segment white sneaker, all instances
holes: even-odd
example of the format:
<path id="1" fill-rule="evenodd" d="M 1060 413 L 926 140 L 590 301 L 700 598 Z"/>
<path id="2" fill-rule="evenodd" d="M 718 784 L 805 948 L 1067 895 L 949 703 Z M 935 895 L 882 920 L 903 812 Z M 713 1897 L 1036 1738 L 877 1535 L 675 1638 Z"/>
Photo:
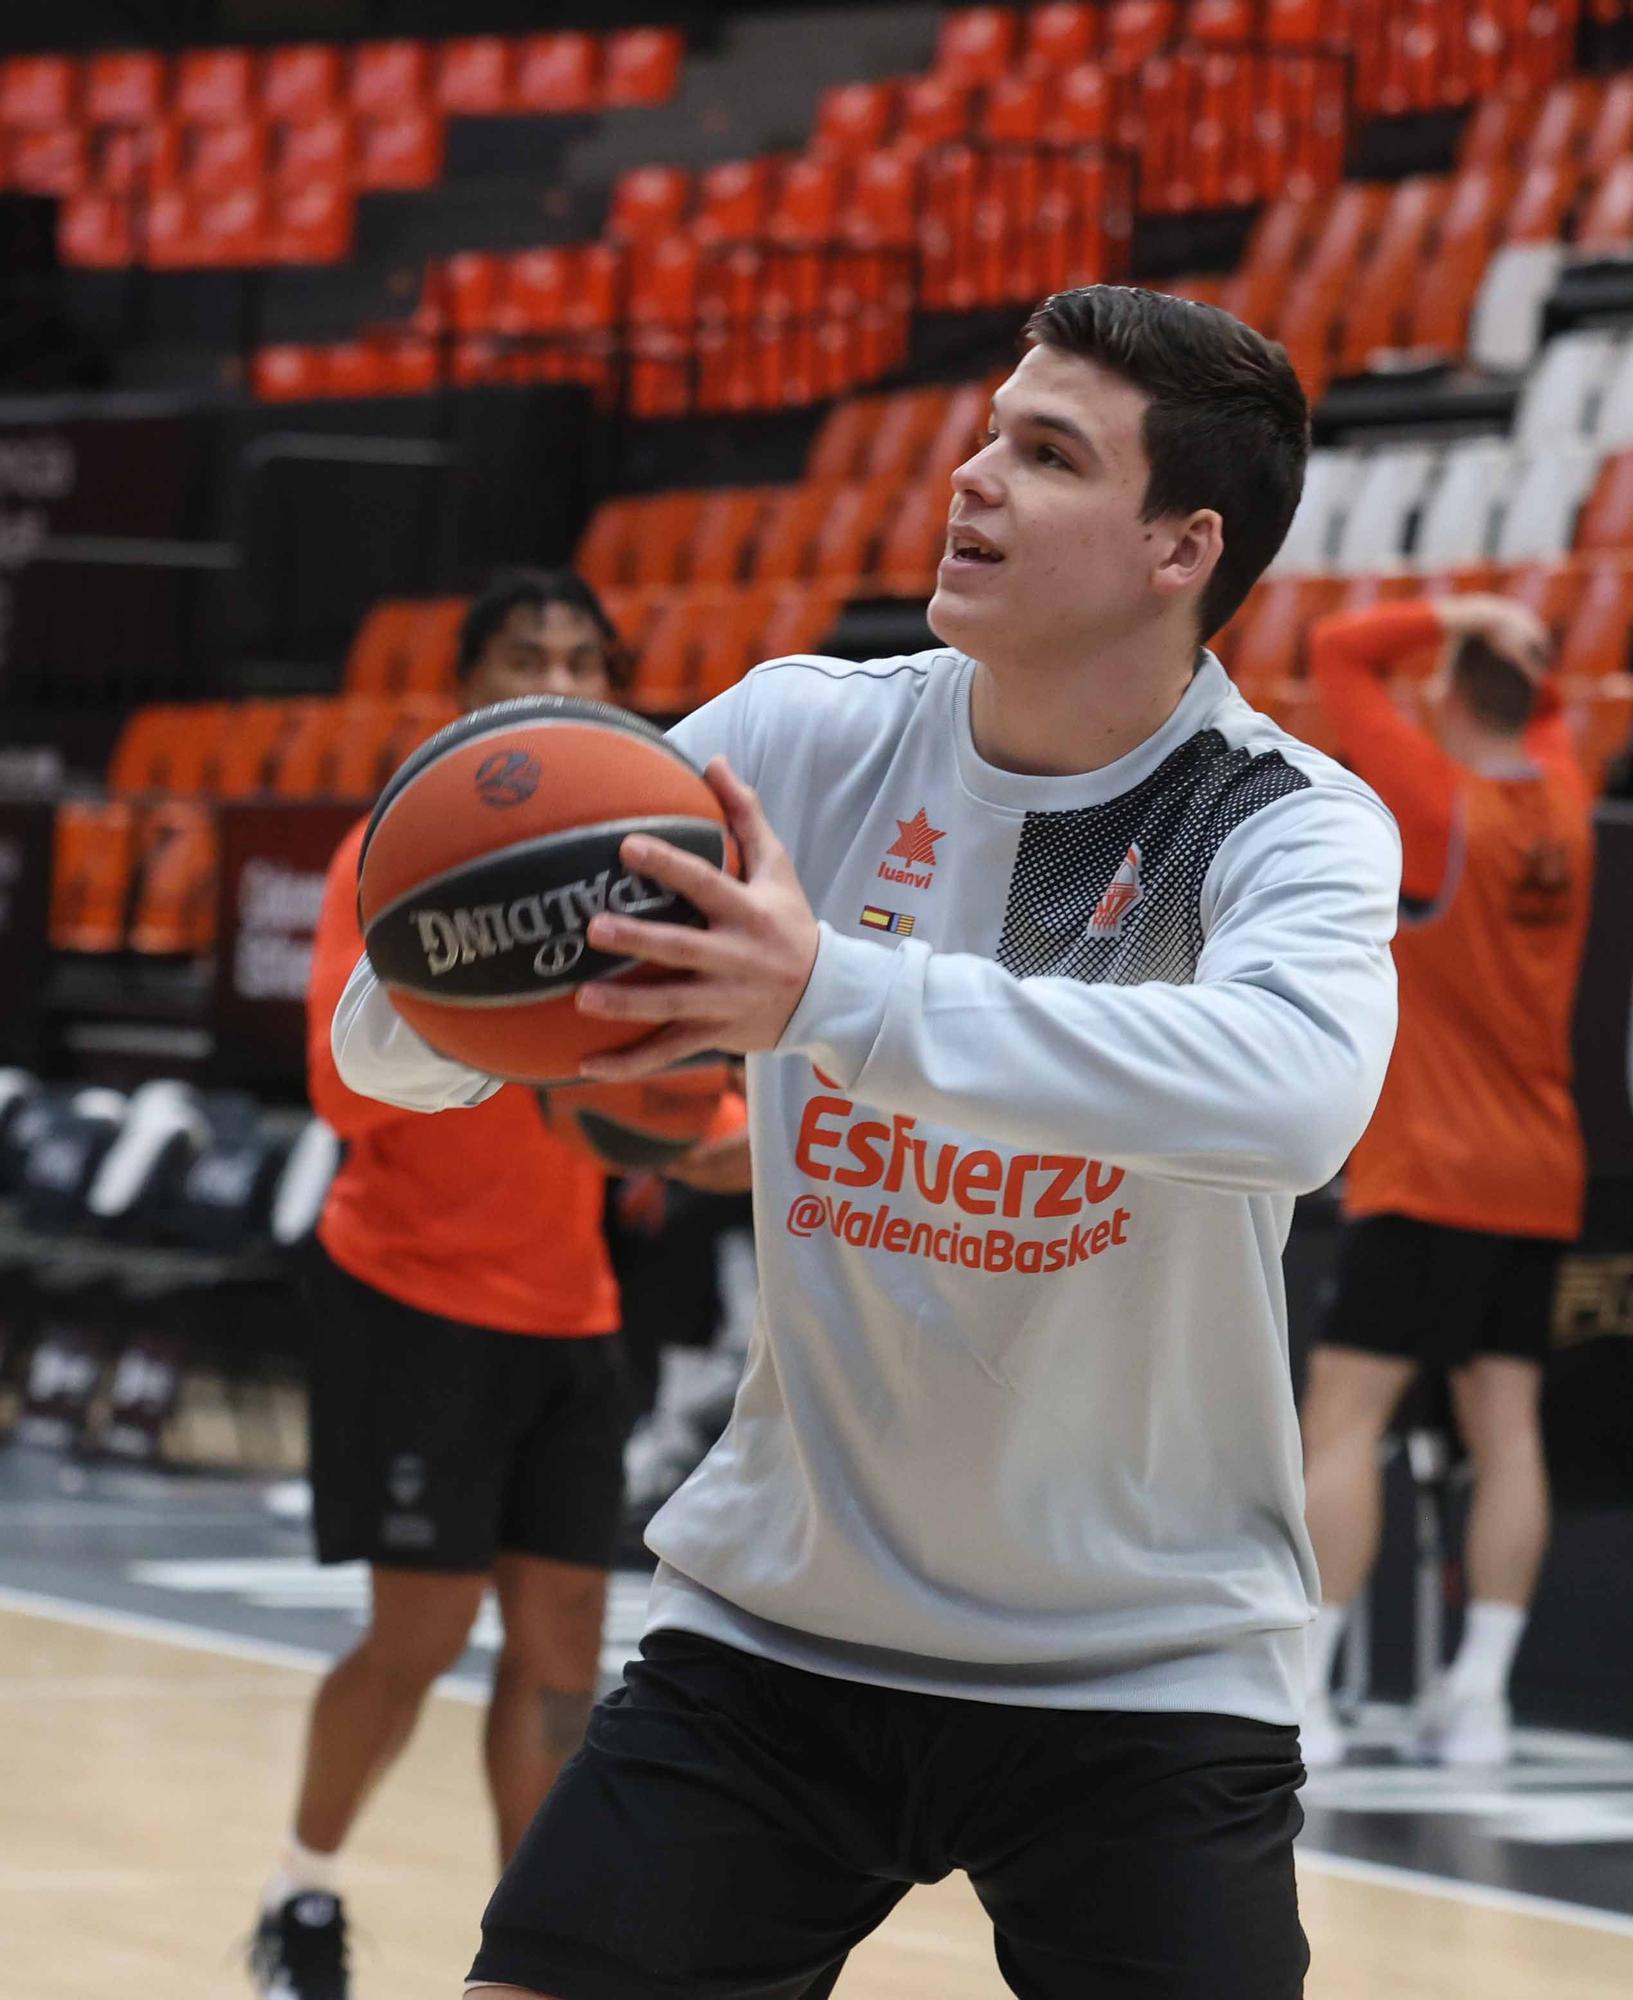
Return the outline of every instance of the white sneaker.
<path id="1" fill-rule="evenodd" d="M 1442 1681 L 1433 1689 L 1421 1708 L 1415 1729 L 1418 1756 L 1444 1765 L 1471 1768 L 1502 1766 L 1512 1760 L 1513 1730 L 1510 1702 L 1500 1696 L 1460 1695 Z"/>
<path id="2" fill-rule="evenodd" d="M 1330 1768 L 1340 1764 L 1346 1755 L 1347 1745 L 1345 1733 L 1334 1712 L 1329 1698 L 1324 1693 L 1309 1696 L 1300 1733 L 1302 1758 L 1307 1770 Z"/>

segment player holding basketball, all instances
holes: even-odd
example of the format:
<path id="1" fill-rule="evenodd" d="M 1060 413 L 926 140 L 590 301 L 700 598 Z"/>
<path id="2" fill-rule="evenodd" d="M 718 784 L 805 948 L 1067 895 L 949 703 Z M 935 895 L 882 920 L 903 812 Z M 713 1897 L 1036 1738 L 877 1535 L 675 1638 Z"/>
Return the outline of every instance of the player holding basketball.
<path id="1" fill-rule="evenodd" d="M 311 1478 L 320 1559 L 370 1563 L 373 1605 L 366 1634 L 321 1684 L 313 1706 L 293 1833 L 265 1897 L 251 1962 L 259 1991 L 280 2000 L 343 2000 L 347 1989 L 338 1853 L 363 1803 L 407 1742 L 428 1689 L 461 1655 L 486 1587 L 496 1587 L 504 1629 L 485 1730 L 486 1765 L 502 1853 L 509 1855 L 581 1733 L 596 1683 L 606 1582 L 620 1512 L 625 1414 L 616 1289 L 602 1233 L 603 1173 L 551 1133 L 532 1090 L 504 1089 L 464 1120 L 431 1122 L 353 1094 L 336 1074 L 328 1033 L 336 1002 L 362 947 L 355 908 L 359 824 L 332 861 L 319 925 L 309 1003 L 311 1100 L 348 1143 L 320 1223 L 312 1280 Z M 626 654 L 593 592 L 572 574 L 502 577 L 470 607 L 456 659 L 465 707 L 538 691 L 612 700 L 625 677 Z"/>
<path id="2" fill-rule="evenodd" d="M 1377 1114 L 1351 1161 L 1338 1297 L 1311 1366 L 1304 1407 L 1309 1520 L 1325 1596 L 1312 1636 L 1304 1753 L 1311 1764 L 1336 1762 L 1345 1748 L 1327 1693 L 1349 1604 L 1375 1562 L 1381 1509 L 1378 1445 L 1419 1365 L 1448 1369 L 1457 1421 L 1475 1471 L 1465 1553 L 1470 1598 L 1459 1652 L 1418 1719 L 1419 1749 L 1450 1764 L 1505 1762 L 1512 1741 L 1507 1685 L 1547 1539 L 1549 1507 L 1538 1400 L 1560 1252 L 1581 1230 L 1586 1162 L 1571 1085 L 1570 1027 L 1590 905 L 1591 793 L 1573 753 L 1548 669 L 1548 632 L 1522 603 L 1474 594 L 1378 607 L 1323 620 L 1311 631 L 1311 663 L 1348 764 L 1376 786 L 1399 820 L 1403 839 L 1403 923 L 1394 949 L 1401 982 L 1401 1031 Z M 1390 696 L 1385 679 L 1410 653 L 1445 645 L 1435 736 L 1407 721 Z"/>
<path id="3" fill-rule="evenodd" d="M 728 1432 L 648 1533 L 659 1561 L 647 1636 L 493 1895 L 469 1991 L 560 2000 L 817 2000 L 912 1883 L 965 1869 L 993 1920 L 1004 1979 L 1036 2000 L 1293 2000 L 1308 1962 L 1293 1888 L 1304 1638 L 1314 1595 L 1278 1261 L 1296 1194 L 1335 1173 L 1372 1111 L 1393 1036 L 1398 837 L 1368 788 L 1246 707 L 1200 641 L 1225 621 L 1280 544 L 1298 499 L 1309 439 L 1304 399 L 1283 352 L 1213 308 L 1100 285 L 1057 296 L 1036 312 L 1027 354 L 995 398 L 991 434 L 958 473 L 931 620 L 943 648 L 859 666 L 811 657 L 771 662 L 680 726 L 675 740 L 708 767 L 746 856 L 741 884 L 640 839 L 626 857 L 704 910 L 707 932 L 597 918 L 591 938 L 669 969 L 669 979 L 581 988 L 578 1005 L 655 1031 L 647 1047 L 593 1065 L 620 1076 L 707 1046 L 748 1053 L 762 1299 L 754 1347 Z M 438 1104 L 488 1087 L 413 1044 L 364 964 L 336 1013 L 336 1057 L 353 1087 L 403 1103 Z"/>

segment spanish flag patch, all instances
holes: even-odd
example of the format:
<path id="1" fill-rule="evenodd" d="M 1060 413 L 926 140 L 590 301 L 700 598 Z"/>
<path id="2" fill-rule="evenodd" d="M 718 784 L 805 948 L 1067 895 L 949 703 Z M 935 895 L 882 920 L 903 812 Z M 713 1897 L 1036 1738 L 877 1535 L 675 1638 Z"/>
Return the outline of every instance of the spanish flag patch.
<path id="1" fill-rule="evenodd" d="M 865 906 L 860 916 L 862 926 L 903 936 L 912 936 L 916 921 L 912 915 L 896 912 L 877 906 Z"/>

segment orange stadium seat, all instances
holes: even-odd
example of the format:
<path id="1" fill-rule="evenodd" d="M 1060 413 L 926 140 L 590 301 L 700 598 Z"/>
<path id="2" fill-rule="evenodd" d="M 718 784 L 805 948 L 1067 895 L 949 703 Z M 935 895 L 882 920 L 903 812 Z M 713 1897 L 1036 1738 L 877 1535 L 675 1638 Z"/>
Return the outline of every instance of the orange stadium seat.
<path id="1" fill-rule="evenodd" d="M 949 494 L 941 480 L 925 480 L 911 487 L 901 496 L 881 536 L 876 565 L 876 588 L 881 596 L 927 597 L 933 588 L 936 568 L 945 550 Z"/>
<path id="2" fill-rule="evenodd" d="M 1052 4 L 1034 5 L 1026 12 L 1022 62 L 1026 69 L 1053 76 L 1090 60 L 1099 52 L 1101 13 L 1099 5 L 1073 4 L 1073 0 L 1053 0 Z"/>
<path id="3" fill-rule="evenodd" d="M 246 188 L 257 188 L 267 179 L 270 159 L 268 127 L 260 120 L 223 121 L 194 128 L 186 148 L 186 182 L 199 195 L 219 194 Z"/>
<path id="4" fill-rule="evenodd" d="M 338 190 L 350 188 L 356 169 L 356 123 L 347 113 L 328 114 L 300 124 L 288 124 L 277 127 L 273 168 L 274 177 L 293 187 L 319 182 Z"/>
<path id="5" fill-rule="evenodd" d="M 991 144 L 1034 145 L 1041 139 L 1050 95 L 1047 77 L 1035 73 L 1009 75 L 997 77 L 986 92 L 978 124 L 979 137 Z"/>
<path id="6" fill-rule="evenodd" d="M 1336 607 L 1343 587 L 1340 579 L 1320 574 L 1272 574 L 1259 583 L 1233 625 L 1231 647 L 1233 676 L 1255 702 L 1268 696 L 1271 690 L 1303 673 L 1308 665 L 1305 650 L 1309 625 Z"/>
<path id="7" fill-rule="evenodd" d="M 177 59 L 171 103 L 172 116 L 196 124 L 239 121 L 254 116 L 258 108 L 257 58 L 250 50 L 242 48 L 196 48 L 183 51 Z"/>
<path id="8" fill-rule="evenodd" d="M 362 117 L 358 122 L 355 180 L 360 191 L 411 191 L 433 185 L 442 174 L 445 128 L 440 114 L 410 106 L 385 115 Z"/>
<path id="9" fill-rule="evenodd" d="M 690 547 L 707 496 L 700 491 L 685 490 L 653 495 L 640 503 L 638 523 L 627 571 L 628 581 L 636 588 L 668 586 L 682 581 L 687 572 Z"/>
<path id="10" fill-rule="evenodd" d="M 693 530 L 689 558 L 690 579 L 701 584 L 735 583 L 744 573 L 769 501 L 776 489 L 760 487 L 715 488 L 706 497 Z"/>
<path id="11" fill-rule="evenodd" d="M 820 579 L 813 583 L 781 588 L 772 594 L 768 614 L 755 644 L 760 660 L 813 651 L 824 642 L 837 620 L 843 604 L 843 594 Z"/>
<path id="12" fill-rule="evenodd" d="M 1157 55 L 1173 34 L 1176 27 L 1178 10 L 1171 0 L 1114 0 L 1106 9 L 1103 31 L 1103 55 L 1108 68 L 1133 70 Z"/>
<path id="13" fill-rule="evenodd" d="M 319 699 L 292 702 L 290 723 L 277 748 L 270 767 L 270 788 L 275 795 L 290 798 L 305 798 L 319 795 L 326 789 L 328 772 L 333 756 L 343 709 L 366 704 Z"/>
<path id="14" fill-rule="evenodd" d="M 1608 550 L 1633 547 L 1633 448 L 1612 454 L 1601 465 L 1595 484 L 1577 521 L 1575 545 L 1579 550 Z"/>
<path id="15" fill-rule="evenodd" d="M 351 190 L 331 183 L 318 181 L 281 190 L 276 200 L 269 259 L 278 264 L 319 264 L 339 262 L 349 254 L 353 236 L 355 205 Z"/>
<path id="16" fill-rule="evenodd" d="M 596 508 L 577 547 L 574 566 L 600 592 L 628 586 L 640 519 L 640 503 L 634 499 L 605 499 Z"/>
<path id="17" fill-rule="evenodd" d="M 1345 372 L 1362 372 L 1375 351 L 1399 346 L 1403 335 L 1406 310 L 1424 274 L 1426 245 L 1449 197 L 1449 183 L 1438 177 L 1415 176 L 1396 184 L 1370 250 L 1356 273 L 1353 293 L 1344 310 L 1337 365 Z"/>
<path id="18" fill-rule="evenodd" d="M 813 573 L 818 535 L 826 513 L 841 489 L 815 483 L 776 489 L 761 518 L 754 548 L 750 574 L 754 581 L 780 583 L 808 577 Z"/>
<path id="19" fill-rule="evenodd" d="M 485 332 L 493 327 L 507 262 L 500 253 L 472 251 L 455 254 L 441 265 L 442 293 L 447 325 L 459 333 Z"/>
<path id="20" fill-rule="evenodd" d="M 571 253 L 560 249 L 542 248 L 517 252 L 504 260 L 492 322 L 497 331 L 512 335 L 556 330 L 566 322 L 573 272 Z"/>
<path id="21" fill-rule="evenodd" d="M 444 115 L 489 116 L 504 114 L 513 107 L 514 45 L 497 34 L 456 37 L 438 47 L 434 65 L 433 102 Z"/>
<path id="22" fill-rule="evenodd" d="M 1457 157 L 1459 168 L 1516 166 L 1535 114 L 1534 102 L 1518 92 L 1507 90 L 1485 97 L 1472 111 L 1459 142 Z"/>
<path id="23" fill-rule="evenodd" d="M 346 92 L 351 109 L 366 116 L 389 119 L 430 104 L 432 68 L 430 48 L 426 43 L 409 37 L 360 42 L 353 48 Z"/>
<path id="24" fill-rule="evenodd" d="M 695 236 L 704 241 L 731 241 L 755 237 L 762 233 L 774 179 L 775 164 L 769 157 L 725 162 L 704 170 L 697 183 L 697 203 L 691 226 Z"/>
<path id="25" fill-rule="evenodd" d="M 234 705 L 208 774 L 210 794 L 219 798 L 243 798 L 267 789 L 277 749 L 294 718 L 292 704 L 274 700 L 247 700 Z"/>
<path id="26" fill-rule="evenodd" d="M 121 268 L 132 263 L 135 250 L 135 234 L 130 202 L 125 197 L 99 192 L 83 192 L 64 199 L 58 208 L 57 233 L 59 256 L 64 264 L 87 268 Z"/>
<path id="27" fill-rule="evenodd" d="M 56 807 L 49 929 L 50 944 L 54 950 L 104 954 L 118 950 L 124 945 L 132 874 L 137 849 L 138 815 L 125 801 L 64 801 Z"/>
<path id="28" fill-rule="evenodd" d="M 1587 680 L 1628 673 L 1630 666 L 1629 629 L 1633 621 L 1633 568 L 1616 558 L 1606 558 L 1591 566 L 1574 614 L 1558 650 L 1557 669 L 1561 676 Z"/>
<path id="29" fill-rule="evenodd" d="M 87 58 L 81 114 L 88 123 L 137 125 L 153 123 L 165 114 L 169 78 L 166 58 L 151 50 L 99 51 Z"/>
<path id="30" fill-rule="evenodd" d="M 1352 288 L 1355 272 L 1388 203 L 1391 191 L 1376 184 L 1350 183 L 1340 188 L 1288 283 L 1273 327 L 1264 327 L 1282 341 L 1312 397 L 1324 387 L 1332 366 L 1332 339 L 1338 317 Z"/>
<path id="31" fill-rule="evenodd" d="M 1468 169 L 1457 176 L 1432 252 L 1433 283 L 1421 287 L 1408 317 L 1407 344 L 1450 354 L 1462 354 L 1472 302 L 1513 195 L 1513 174 L 1506 169 Z"/>
<path id="32" fill-rule="evenodd" d="M 952 10 L 942 17 L 932 68 L 936 75 L 966 86 L 986 86 L 1010 67 L 1018 51 L 1020 20 L 1014 8 L 977 6 Z"/>
<path id="33" fill-rule="evenodd" d="M 518 110 L 541 113 L 581 113 L 594 109 L 598 101 L 601 64 L 601 44 L 597 36 L 577 30 L 533 34 L 522 39 L 517 54 L 514 81 L 515 106 Z"/>
<path id="34" fill-rule="evenodd" d="M 936 435 L 947 408 L 950 393 L 945 388 L 933 387 L 922 389 L 897 391 L 884 398 L 858 473 L 869 478 L 885 476 L 906 484 L 919 473 L 928 445 Z"/>
<path id="35" fill-rule="evenodd" d="M 271 205 L 266 191 L 258 186 L 244 186 L 223 193 L 198 196 L 193 209 L 192 224 L 194 247 L 192 261 L 206 266 L 239 267 L 269 262 L 271 247 Z M 149 262 L 154 261 L 149 243 Z"/>
<path id="36" fill-rule="evenodd" d="M 978 450 L 989 419 L 992 398 L 1006 371 L 986 380 L 958 385 L 950 394 L 937 429 L 926 443 L 921 469 L 923 478 L 940 484 L 944 495 L 952 472 Z"/>
<path id="37" fill-rule="evenodd" d="M 88 184 L 90 163 L 87 134 L 83 127 L 66 127 L 55 129 L 24 129 L 12 136 L 9 168 L 11 185 L 20 192 L 43 196 L 69 197 L 81 191 Z"/>
<path id="38" fill-rule="evenodd" d="M 608 107 L 646 106 L 663 104 L 673 97 L 678 86 L 683 54 L 683 37 L 678 29 L 649 27 L 614 31 L 605 38 L 600 100 Z"/>
<path id="39" fill-rule="evenodd" d="M 258 399 L 270 401 L 290 401 L 307 400 L 323 395 L 327 388 L 326 359 L 323 349 L 314 346 L 284 343 L 262 346 L 255 354 L 252 366 L 252 387 Z"/>
<path id="40" fill-rule="evenodd" d="M 1043 137 L 1054 145 L 1101 142 L 1108 136 L 1111 122 L 1111 90 L 1105 71 L 1095 63 L 1076 66 L 1060 76 L 1054 92 L 1052 106 L 1044 123 Z"/>
<path id="41" fill-rule="evenodd" d="M 831 88 L 820 98 L 810 149 L 813 156 L 861 159 L 889 142 L 897 114 L 899 84 L 888 82 L 857 82 Z"/>
<path id="42" fill-rule="evenodd" d="M 1619 161 L 1633 151 L 1633 71 L 1625 71 L 1607 79 L 1593 122 L 1582 143 L 1581 161 L 1584 174 L 1590 182 L 1598 181 Z"/>
<path id="43" fill-rule="evenodd" d="M 422 607 L 417 599 L 383 599 L 373 605 L 357 628 L 343 668 L 342 685 L 347 694 L 384 694 L 397 692 L 407 686 Z"/>
<path id="44" fill-rule="evenodd" d="M 199 202 L 182 189 L 160 189 L 147 206 L 140 245 L 145 263 L 156 269 L 197 267 L 208 261 L 199 226 Z"/>
<path id="45" fill-rule="evenodd" d="M 934 74 L 910 79 L 903 88 L 897 145 L 923 150 L 946 145 L 968 136 L 974 95 L 968 86 Z"/>
<path id="46" fill-rule="evenodd" d="M 829 411 L 813 439 L 805 461 L 805 479 L 835 481 L 860 476 L 873 435 L 889 399 L 877 396 L 860 396 L 838 401 Z"/>
<path id="47" fill-rule="evenodd" d="M 1186 39 L 1198 42 L 1241 46 L 1253 40 L 1257 25 L 1255 0 L 1191 0 L 1183 19 Z"/>
<path id="48" fill-rule="evenodd" d="M 13 55 L 0 66 L 0 125 L 12 128 L 51 128 L 71 124 L 78 114 L 82 77 L 80 66 L 72 57 L 53 55 Z"/>
<path id="49" fill-rule="evenodd" d="M 1582 215 L 1575 233 L 1575 244 L 1582 251 L 1619 253 L 1633 242 L 1633 156 L 1618 158 L 1609 168 L 1595 190 Z"/>
<path id="50" fill-rule="evenodd" d="M 751 586 L 721 594 L 715 605 L 711 629 L 695 654 L 695 675 L 689 696 L 694 703 L 705 702 L 738 682 L 751 668 L 770 655 L 761 640 L 778 593 L 773 587 Z"/>
<path id="51" fill-rule="evenodd" d="M 818 526 L 813 546 L 813 573 L 820 578 L 831 578 L 848 584 L 876 575 L 883 531 L 904 487 L 898 476 L 886 475 L 844 484 L 834 491 Z"/>
<path id="52" fill-rule="evenodd" d="M 322 779 L 322 792 L 336 798 L 363 801 L 373 797 L 399 759 L 392 751 L 403 732 L 402 715 L 397 702 L 378 700 L 364 704 L 342 701 L 332 727 Z"/>
<path id="53" fill-rule="evenodd" d="M 797 158 L 785 169 L 767 217 L 767 234 L 774 242 L 802 243 L 831 240 L 836 231 L 847 178 L 843 164 L 833 159 Z"/>
<path id="54" fill-rule="evenodd" d="M 170 119 L 141 128 L 101 128 L 94 134 L 91 179 L 96 191 L 147 198 L 157 188 L 177 185 L 181 181 L 185 155 L 183 128 Z"/>
<path id="55" fill-rule="evenodd" d="M 641 644 L 630 690 L 631 705 L 647 713 L 679 713 L 691 707 L 696 701 L 700 650 L 707 644 L 720 614 L 721 594 L 695 590 L 671 595 L 662 601 Z"/>
<path id="56" fill-rule="evenodd" d="M 1562 641 L 1577 612 L 1591 574 L 1590 566 L 1580 561 L 1543 559 L 1515 566 L 1495 587 L 1531 607 L 1547 626 L 1557 647 Z"/>
<path id="57" fill-rule="evenodd" d="M 271 49 L 264 59 L 261 72 L 261 108 L 266 117 L 294 124 L 306 123 L 336 113 L 345 107 L 345 76 L 340 46 L 326 43 L 289 44 Z"/>
<path id="58" fill-rule="evenodd" d="M 662 166 L 644 166 L 623 174 L 614 189 L 607 226 L 608 236 L 627 242 L 646 243 L 668 235 L 681 227 L 692 199 L 692 177 L 682 168 Z"/>
<path id="59" fill-rule="evenodd" d="M 859 246 L 911 250 L 915 243 L 920 219 L 918 207 L 920 180 L 917 166 L 911 154 L 889 149 L 876 152 L 857 163 L 843 218 L 843 230 L 846 240 Z"/>
<path id="60" fill-rule="evenodd" d="M 1565 219 L 1576 197 L 1579 173 L 1573 161 L 1529 166 L 1523 173 L 1503 220 L 1502 233 L 1505 242 L 1554 242 L 1563 235 Z"/>

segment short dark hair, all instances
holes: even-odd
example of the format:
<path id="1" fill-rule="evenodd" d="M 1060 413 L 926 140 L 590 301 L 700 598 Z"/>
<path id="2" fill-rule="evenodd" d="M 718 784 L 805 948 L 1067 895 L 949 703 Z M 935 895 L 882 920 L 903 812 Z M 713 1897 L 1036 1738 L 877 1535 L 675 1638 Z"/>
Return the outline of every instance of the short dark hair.
<path id="1" fill-rule="evenodd" d="M 1141 515 L 1146 521 L 1203 508 L 1217 510 L 1223 525 L 1223 549 L 1199 605 L 1203 641 L 1227 623 L 1281 546 L 1301 495 L 1310 442 L 1307 399 L 1283 348 L 1218 308 L 1138 288 L 1097 284 L 1053 294 L 1032 313 L 1025 330 L 1026 339 L 1095 361 L 1148 395 L 1142 435 L 1151 470 Z"/>
<path id="2" fill-rule="evenodd" d="M 1467 708 L 1481 722 L 1501 735 L 1521 735 L 1532 718 L 1537 698 L 1537 688 L 1518 665 L 1492 648 L 1479 634 L 1467 633 L 1458 640 L 1451 659 L 1451 678 Z"/>
<path id="3" fill-rule="evenodd" d="M 608 676 L 615 688 L 624 689 L 633 674 L 633 656 L 594 589 L 572 569 L 510 571 L 495 577 L 471 602 L 460 627 L 455 664 L 456 677 L 463 682 L 474 669 L 490 641 L 519 605 L 542 611 L 554 604 L 562 604 L 588 615 L 605 641 Z"/>

